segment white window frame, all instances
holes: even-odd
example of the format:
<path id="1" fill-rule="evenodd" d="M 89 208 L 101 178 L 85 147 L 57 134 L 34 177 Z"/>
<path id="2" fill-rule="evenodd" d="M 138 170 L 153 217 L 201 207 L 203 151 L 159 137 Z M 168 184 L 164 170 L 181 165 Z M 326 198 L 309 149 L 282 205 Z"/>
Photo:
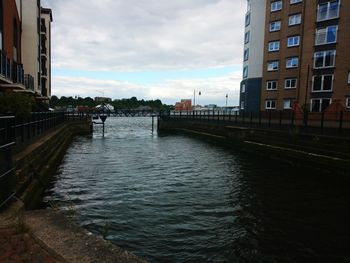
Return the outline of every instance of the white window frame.
<path id="1" fill-rule="evenodd" d="M 247 78 L 248 76 L 248 66 L 244 66 L 243 71 L 243 78 Z"/>
<path id="2" fill-rule="evenodd" d="M 268 51 L 271 52 L 275 52 L 280 50 L 280 41 L 272 41 L 268 43 Z"/>
<path id="3" fill-rule="evenodd" d="M 292 109 L 292 102 L 295 100 L 293 99 L 284 99 L 283 102 L 283 109 Z M 289 104 L 286 108 L 286 102 L 290 102 L 287 104 Z"/>
<path id="4" fill-rule="evenodd" d="M 268 110 L 276 109 L 276 100 L 265 100 L 265 109 L 270 109 Z"/>
<path id="5" fill-rule="evenodd" d="M 316 93 L 319 92 L 331 92 L 333 91 L 334 79 L 334 75 L 332 74 L 325 74 L 323 75 L 316 75 L 312 77 L 312 92 Z M 332 76 L 332 80 L 331 89 L 329 89 L 325 90 L 324 87 L 324 80 L 326 76 Z M 320 90 L 314 90 L 314 83 L 315 77 L 320 77 L 320 76 L 322 77 L 321 88 Z"/>
<path id="6" fill-rule="evenodd" d="M 314 55 L 314 68 L 316 69 L 327 68 L 331 68 L 335 67 L 335 63 L 336 59 L 335 60 L 336 54 L 336 50 L 328 50 L 326 51 L 315 52 Z M 326 56 L 329 52 L 333 52 L 333 64 L 328 66 L 324 65 L 326 64 Z M 318 54 L 322 54 L 323 64 L 322 66 L 317 67 L 316 65 L 317 59 L 316 61 L 317 55 Z"/>
<path id="7" fill-rule="evenodd" d="M 338 25 L 334 25 L 330 26 L 321 28 L 317 28 L 316 31 L 315 40 L 315 44 L 316 46 L 329 44 L 338 42 L 337 41 L 338 35 Z M 333 27 L 337 28 L 336 29 L 335 41 L 329 42 L 327 42 L 328 33 L 329 33 L 328 29 Z M 325 37 L 325 41 L 324 42 L 320 42 L 320 35 L 321 37 L 324 33 Z M 324 30 L 326 32 L 321 32 Z"/>
<path id="8" fill-rule="evenodd" d="M 271 72 L 272 71 L 278 71 L 279 69 L 279 61 L 277 60 L 273 60 L 275 61 L 269 61 L 267 64 L 267 71 Z"/>
<path id="9" fill-rule="evenodd" d="M 279 19 L 278 21 L 274 21 L 270 23 L 270 26 L 269 31 L 272 32 L 280 31 L 281 27 L 281 22 Z M 274 27 L 273 29 L 273 25 L 278 25 L 278 27 Z"/>
<path id="10" fill-rule="evenodd" d="M 287 58 L 286 61 L 286 67 L 287 69 L 296 68 L 299 66 L 299 58 L 297 57 L 289 57 L 291 58 Z M 297 63 L 292 63 L 295 62 Z"/>
<path id="11" fill-rule="evenodd" d="M 303 1 L 301 0 L 290 0 L 290 4 L 292 5 L 295 4 L 300 3 Z"/>
<path id="12" fill-rule="evenodd" d="M 339 18 L 340 10 L 340 1 L 338 0 L 334 1 L 331 1 L 323 3 L 318 4 L 317 11 L 317 22 L 329 20 Z M 335 3 L 338 2 L 337 14 L 334 16 L 333 17 L 331 11 L 330 7 L 331 3 Z M 323 5 L 327 5 L 327 9 L 325 18 L 322 18 L 320 15 L 320 6 Z"/>
<path id="13" fill-rule="evenodd" d="M 295 47 L 300 45 L 300 35 L 296 35 L 298 36 L 292 36 L 288 37 L 287 42 L 287 47 Z M 290 45 L 290 40 L 292 40 L 293 44 Z M 295 41 L 297 38 L 297 44 L 295 43 L 296 41 Z"/>
<path id="14" fill-rule="evenodd" d="M 301 13 L 297 13 L 299 14 L 294 14 L 289 16 L 288 25 L 291 26 L 297 25 L 301 24 Z"/>
<path id="15" fill-rule="evenodd" d="M 269 80 L 271 81 L 266 81 L 266 90 L 269 91 L 273 91 L 277 90 L 278 86 L 278 81 L 274 80 Z"/>
<path id="16" fill-rule="evenodd" d="M 345 105 L 347 110 L 350 110 L 350 97 L 347 97 L 346 100 L 346 104 Z"/>
<path id="17" fill-rule="evenodd" d="M 246 89 L 246 84 L 242 84 L 241 87 L 241 93 L 245 93 Z"/>
<path id="18" fill-rule="evenodd" d="M 285 80 L 285 84 L 284 89 L 296 89 L 297 87 L 297 78 L 288 78 L 286 79 Z M 295 80 L 295 86 L 291 86 L 293 80 L 294 82 Z M 288 84 L 289 82 L 289 86 Z"/>
<path id="19" fill-rule="evenodd" d="M 271 2 L 271 12 L 275 12 L 281 10 L 282 8 L 282 1 L 280 0 L 275 1 Z"/>
<path id="20" fill-rule="evenodd" d="M 329 100 L 329 105 L 331 105 L 332 101 L 332 99 L 330 98 L 312 98 L 310 102 L 310 112 L 322 112 L 322 105 L 323 100 Z M 320 106 L 318 110 L 319 111 L 314 111 L 312 110 L 313 106 L 313 101 L 316 101 L 314 100 L 319 100 L 320 102 Z"/>

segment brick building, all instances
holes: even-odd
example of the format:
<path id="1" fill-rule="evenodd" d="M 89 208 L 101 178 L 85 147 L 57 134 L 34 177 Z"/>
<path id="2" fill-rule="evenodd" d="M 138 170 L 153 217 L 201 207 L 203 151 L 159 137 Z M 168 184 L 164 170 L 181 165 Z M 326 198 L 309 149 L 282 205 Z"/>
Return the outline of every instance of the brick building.
<path id="1" fill-rule="evenodd" d="M 350 15 L 350 1 L 331 0 L 266 0 L 265 22 L 260 28 L 264 33 L 264 39 L 262 77 L 260 104 L 260 110 L 288 110 L 297 105 L 304 109 L 314 112 L 320 112 L 328 108 L 330 104 L 336 103 L 350 110 L 350 57 L 348 53 L 350 49 Z"/>

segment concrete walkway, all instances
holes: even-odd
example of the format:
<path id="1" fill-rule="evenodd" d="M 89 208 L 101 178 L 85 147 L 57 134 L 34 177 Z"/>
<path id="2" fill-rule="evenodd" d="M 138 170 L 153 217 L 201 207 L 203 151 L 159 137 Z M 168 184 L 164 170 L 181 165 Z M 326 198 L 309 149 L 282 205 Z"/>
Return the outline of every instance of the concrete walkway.
<path id="1" fill-rule="evenodd" d="M 36 211 L 30 211 L 25 213 L 25 224 L 30 230 L 32 235 L 47 251 L 61 262 L 80 263 L 80 262 L 89 263 L 147 263 L 147 261 L 143 260 L 128 252 L 78 227 L 60 213 L 54 210 L 40 210 Z"/>

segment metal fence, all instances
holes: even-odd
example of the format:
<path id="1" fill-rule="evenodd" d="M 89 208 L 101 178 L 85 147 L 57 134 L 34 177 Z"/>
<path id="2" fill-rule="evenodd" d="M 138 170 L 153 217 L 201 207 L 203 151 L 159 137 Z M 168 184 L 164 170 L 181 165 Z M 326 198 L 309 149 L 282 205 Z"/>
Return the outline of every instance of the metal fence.
<path id="1" fill-rule="evenodd" d="M 0 116 L 0 210 L 9 203 L 9 202 L 15 195 L 16 184 L 15 169 L 12 163 L 12 153 L 14 145 L 19 146 L 24 145 L 45 132 L 69 120 L 80 120 L 89 117 L 88 115 L 62 112 L 35 112 L 24 118 L 26 119 L 12 116 Z"/>
<path id="2" fill-rule="evenodd" d="M 307 112 L 297 113 L 293 111 L 271 111 L 249 112 L 240 111 L 232 112 L 209 110 L 202 110 L 200 111 L 173 111 L 163 112 L 160 117 L 161 119 L 184 120 L 190 120 L 194 121 L 214 123 L 218 125 L 231 125 L 255 128 L 276 129 L 284 130 L 293 129 L 298 129 L 303 132 L 326 134 L 337 134 L 350 133 L 350 112 L 345 111 L 333 112 Z"/>

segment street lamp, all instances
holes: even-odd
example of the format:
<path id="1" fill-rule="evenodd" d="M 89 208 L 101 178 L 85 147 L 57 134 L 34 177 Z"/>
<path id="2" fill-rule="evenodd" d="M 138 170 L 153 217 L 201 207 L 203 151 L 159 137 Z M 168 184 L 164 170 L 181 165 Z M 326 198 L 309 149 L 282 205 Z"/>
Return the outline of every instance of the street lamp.
<path id="1" fill-rule="evenodd" d="M 225 112 L 227 112 L 227 106 L 228 98 L 228 94 L 226 94 L 226 103 Z"/>
<path id="2" fill-rule="evenodd" d="M 196 103 L 196 92 L 194 89 L 194 105 L 193 105 L 195 109 Z M 201 95 L 201 91 L 199 91 L 198 93 L 199 97 Z"/>

